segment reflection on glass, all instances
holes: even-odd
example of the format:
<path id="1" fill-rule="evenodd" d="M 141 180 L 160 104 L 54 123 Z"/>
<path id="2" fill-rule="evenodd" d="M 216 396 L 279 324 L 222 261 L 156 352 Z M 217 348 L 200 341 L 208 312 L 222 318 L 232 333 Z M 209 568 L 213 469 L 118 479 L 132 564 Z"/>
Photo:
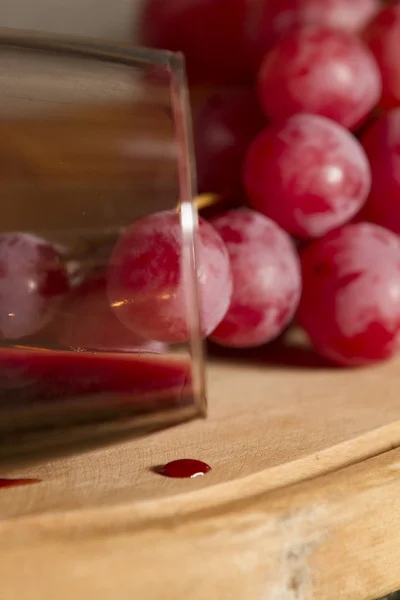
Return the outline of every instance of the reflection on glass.
<path id="1" fill-rule="evenodd" d="M 84 42 L 80 43 L 3 31 L 0 36 L 0 191 L 3 203 L 0 236 L 0 464 L 6 465 L 145 433 L 205 414 L 202 349 L 199 330 L 193 235 L 198 219 L 192 202 L 193 168 L 183 65 L 179 55 Z M 147 226 L 162 210 L 175 215 L 180 243 L 176 250 L 174 285 L 165 283 L 172 277 L 165 251 Z M 183 298 L 179 306 L 188 331 L 181 339 L 169 334 L 173 327 L 165 316 L 155 338 L 148 335 L 157 316 L 155 309 L 179 291 Z"/>

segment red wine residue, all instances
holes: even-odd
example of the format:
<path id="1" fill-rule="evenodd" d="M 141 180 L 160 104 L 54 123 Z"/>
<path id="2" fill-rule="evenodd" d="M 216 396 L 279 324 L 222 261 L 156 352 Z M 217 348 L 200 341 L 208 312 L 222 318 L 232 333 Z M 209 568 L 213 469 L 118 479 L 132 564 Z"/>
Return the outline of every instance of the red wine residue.
<path id="1" fill-rule="evenodd" d="M 163 466 L 160 472 L 167 477 L 176 478 L 193 478 L 204 475 L 211 470 L 211 467 L 207 464 L 201 461 L 193 459 L 178 459 L 170 462 Z"/>
<path id="2" fill-rule="evenodd" d="M 4 478 L 0 478 L 0 488 L 6 488 L 27 485 L 40 483 L 41 480 L 37 479 L 29 478 L 14 479 Z"/>

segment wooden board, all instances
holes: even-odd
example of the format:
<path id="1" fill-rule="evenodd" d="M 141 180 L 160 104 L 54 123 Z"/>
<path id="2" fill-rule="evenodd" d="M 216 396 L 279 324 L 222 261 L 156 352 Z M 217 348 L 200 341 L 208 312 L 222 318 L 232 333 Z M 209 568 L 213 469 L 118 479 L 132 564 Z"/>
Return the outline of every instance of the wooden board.
<path id="1" fill-rule="evenodd" d="M 88 600 L 214 600 L 371 600 L 400 586 L 400 449 L 400 360 L 363 370 L 337 370 L 318 360 L 310 351 L 294 344 L 282 354 L 278 346 L 236 357 L 221 354 L 209 360 L 210 418 L 132 442 L 7 475 L 37 477 L 43 480 L 39 485 L 0 490 L 0 600 Z M 0 93 L 2 111 L 24 112 L 42 101 L 36 97 L 37 74 L 41 72 L 47 105 L 58 98 L 49 95 L 50 82 L 68 81 L 49 72 L 31 70 L 34 83 L 23 74 L 19 77 L 8 60 Z M 119 77 L 115 88 L 90 69 L 89 79 L 84 72 L 69 77 L 68 89 L 55 87 L 71 102 L 87 101 L 88 94 L 108 100 L 108 90 L 120 101 L 125 97 L 123 81 Z M 153 471 L 157 465 L 178 457 L 202 458 L 214 469 L 204 477 L 185 481 L 165 479 Z M 63 176 L 65 165 L 49 171 L 46 160 L 35 161 L 35 178 Z M 120 188 L 121 200 L 132 197 L 126 187 Z M 60 207 L 67 204 L 68 188 L 59 202 Z M 79 159 L 80 174 L 87 163 Z"/>
<path id="2" fill-rule="evenodd" d="M 0 492 L 0 531 L 2 542 L 0 559 L 1 600 L 52 598 L 54 588 L 59 598 L 88 598 L 95 592 L 96 598 L 187 599 L 217 598 L 223 600 L 307 599 L 312 598 L 362 600 L 373 599 L 400 586 L 400 477 L 400 450 L 389 451 L 400 445 L 400 360 L 363 370 L 339 370 L 323 364 L 307 349 L 295 346 L 281 354 L 278 346 L 236 358 L 221 355 L 210 360 L 210 418 L 128 443 L 19 472 L 14 475 L 43 478 L 43 484 Z M 204 477 L 191 480 L 169 480 L 154 473 L 154 467 L 179 456 L 198 458 L 210 463 L 214 469 Z M 23 564 L 24 577 L 17 576 Z"/>

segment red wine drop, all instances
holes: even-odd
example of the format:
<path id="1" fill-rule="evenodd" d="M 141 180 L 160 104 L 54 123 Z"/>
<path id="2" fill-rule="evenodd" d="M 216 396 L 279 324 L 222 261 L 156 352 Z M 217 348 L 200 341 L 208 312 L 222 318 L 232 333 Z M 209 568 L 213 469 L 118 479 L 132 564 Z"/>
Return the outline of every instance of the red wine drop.
<path id="1" fill-rule="evenodd" d="M 42 481 L 39 479 L 28 478 L 20 479 L 16 479 L 0 478 L 0 488 L 5 488 L 14 487 L 33 484 L 39 483 Z"/>
<path id="2" fill-rule="evenodd" d="M 170 462 L 163 466 L 161 473 L 166 476 L 173 478 L 193 478 L 204 475 L 211 470 L 211 467 L 207 464 L 201 461 L 193 459 L 178 459 Z"/>

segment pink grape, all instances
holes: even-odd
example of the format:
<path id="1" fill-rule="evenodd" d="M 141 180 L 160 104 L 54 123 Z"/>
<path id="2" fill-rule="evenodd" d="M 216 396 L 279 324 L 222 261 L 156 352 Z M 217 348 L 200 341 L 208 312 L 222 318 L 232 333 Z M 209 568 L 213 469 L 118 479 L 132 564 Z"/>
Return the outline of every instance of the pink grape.
<path id="1" fill-rule="evenodd" d="M 143 338 L 173 343 L 180 343 L 189 339 L 188 307 L 186 303 L 186 287 L 185 274 L 181 272 L 182 238 L 179 214 L 167 211 L 150 215 L 133 223 L 125 232 L 117 243 L 111 257 L 108 272 L 108 292 L 110 301 L 117 317 L 124 325 Z M 220 322 L 228 309 L 232 290 L 232 280 L 228 252 L 220 236 L 210 224 L 200 218 L 198 231 L 196 235 L 197 257 L 197 273 L 202 334 L 206 337 Z"/>
<path id="2" fill-rule="evenodd" d="M 185 56 L 188 75 L 190 82 L 238 83 L 246 79 L 246 62 L 242 53 L 238 50 L 241 42 L 246 14 L 246 0 L 146 0 L 140 26 L 140 41 L 145 45 L 175 51 L 182 51 Z"/>
<path id="3" fill-rule="evenodd" d="M 289 29 L 310 24 L 337 29 L 350 33 L 355 33 L 363 29 L 366 25 L 379 10 L 379 0 L 262 0 L 264 1 L 250 3 L 248 20 L 252 26 L 247 28 L 247 42 L 255 67 L 259 66 L 264 56 L 280 39 Z"/>
<path id="4" fill-rule="evenodd" d="M 365 215 L 368 219 L 393 231 L 400 235 L 400 111 L 400 107 L 391 111 L 377 120 L 364 134 L 361 140 L 371 165 L 372 181 L 371 193 L 368 199 L 365 209 Z"/>
<path id="5" fill-rule="evenodd" d="M 194 135 L 197 164 L 198 184 L 200 193 L 216 193 L 228 196 L 240 194 L 242 188 L 241 173 L 242 166 L 248 146 L 257 133 L 265 126 L 266 120 L 259 107 L 256 95 L 248 89 L 218 91 L 207 99 L 194 122 Z"/>
<path id="6" fill-rule="evenodd" d="M 213 219 L 212 223 L 219 233 L 227 246 L 230 258 L 233 277 L 233 291 L 230 306 L 223 320 L 210 336 L 212 340 L 224 346 L 241 348 L 259 346 L 277 337 L 289 323 L 296 309 L 300 297 L 301 287 L 300 265 L 295 248 L 288 235 L 272 221 L 260 214 L 249 209 L 240 209 L 227 212 Z"/>
<path id="7" fill-rule="evenodd" d="M 250 205 L 255 209 L 274 220 L 289 233 L 299 238 L 319 237 L 350 220 L 363 206 L 370 190 L 370 168 L 361 144 L 346 130 L 335 122 L 316 115 L 298 114 L 285 121 L 267 128 L 254 140 L 248 152 L 244 167 L 244 181 Z"/>
<path id="8" fill-rule="evenodd" d="M 42 238 L 26 233 L 2 233 L 0 237 L 0 339 L 15 340 L 35 334 L 47 325 L 54 316 L 69 287 L 68 277 L 61 258 L 53 246 Z"/>
<path id="9" fill-rule="evenodd" d="M 166 351 L 166 347 L 163 343 L 150 340 L 144 340 L 122 325 L 115 315 L 110 306 L 107 295 L 106 280 L 104 274 L 96 274 L 86 280 L 73 291 L 66 306 L 57 321 L 57 338 L 60 344 L 68 347 L 95 350 L 142 352 L 150 352 L 161 353 Z"/>
<path id="10" fill-rule="evenodd" d="M 304 328 L 317 351 L 326 357 L 342 365 L 364 365 L 386 359 L 394 355 L 400 346 L 400 242 L 395 234 L 374 224 L 360 223 L 338 229 L 312 244 L 303 253 L 301 258 L 303 282 L 303 292 L 297 316 L 299 324 Z"/>
<path id="11" fill-rule="evenodd" d="M 364 34 L 364 38 L 375 57 L 378 63 L 382 77 L 383 91 L 380 105 L 386 109 L 393 108 L 400 105 L 400 64 L 399 60 L 400 50 L 400 3 L 397 2 L 382 9 L 381 11 L 369 25 Z"/>
<path id="12" fill-rule="evenodd" d="M 272 121 L 278 121 L 300 112 L 304 112 L 323 115 L 350 129 L 359 126 L 378 102 L 381 94 L 381 79 L 378 66 L 372 54 L 357 37 L 344 32 L 311 26 L 290 31 L 265 57 L 260 70 L 258 80 L 258 90 L 261 103 L 266 114 Z"/>

